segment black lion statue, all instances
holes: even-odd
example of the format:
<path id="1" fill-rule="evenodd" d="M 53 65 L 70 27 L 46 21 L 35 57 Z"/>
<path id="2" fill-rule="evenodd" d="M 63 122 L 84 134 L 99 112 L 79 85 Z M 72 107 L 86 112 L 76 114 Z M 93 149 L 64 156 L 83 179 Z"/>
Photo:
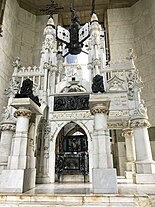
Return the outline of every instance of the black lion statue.
<path id="1" fill-rule="evenodd" d="M 103 77 L 99 75 L 96 75 L 93 79 L 92 89 L 93 93 L 98 93 L 99 92 L 104 93 L 105 92 L 103 82 Z"/>
<path id="2" fill-rule="evenodd" d="M 15 98 L 29 98 L 33 100 L 38 106 L 41 106 L 41 104 L 40 104 L 38 96 L 34 96 L 33 93 L 33 81 L 29 80 L 31 79 L 27 79 L 23 81 L 22 86 L 19 94 L 18 92 L 15 96 Z"/>

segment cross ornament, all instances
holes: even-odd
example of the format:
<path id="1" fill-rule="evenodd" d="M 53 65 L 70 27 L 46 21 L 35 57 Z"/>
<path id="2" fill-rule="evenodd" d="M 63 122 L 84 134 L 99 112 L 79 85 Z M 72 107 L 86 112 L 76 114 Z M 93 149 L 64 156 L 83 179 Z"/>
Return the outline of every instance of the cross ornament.
<path id="1" fill-rule="evenodd" d="M 50 15 L 50 17 L 53 17 L 53 14 L 55 14 L 60 10 L 64 8 L 65 7 L 59 7 L 57 3 L 54 2 L 54 0 L 51 0 L 51 4 L 46 5 L 46 9 L 41 9 L 40 12 L 42 12 L 47 15 Z"/>

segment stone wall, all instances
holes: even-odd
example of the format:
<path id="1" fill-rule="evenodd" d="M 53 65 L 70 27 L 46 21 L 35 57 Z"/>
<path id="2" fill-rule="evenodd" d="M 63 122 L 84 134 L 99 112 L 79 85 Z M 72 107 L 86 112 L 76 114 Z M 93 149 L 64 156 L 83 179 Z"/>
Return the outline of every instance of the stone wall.
<path id="1" fill-rule="evenodd" d="M 3 27 L 3 37 L 0 37 L 0 81 L 1 85 L 0 90 L 0 113 L 1 115 L 4 106 L 6 106 L 7 100 L 6 96 L 4 94 L 5 88 L 7 88 L 10 79 L 12 74 L 13 70 L 12 64 L 15 57 L 20 57 L 23 66 L 34 65 L 39 66 L 40 60 L 40 52 L 42 44 L 43 38 L 43 31 L 47 22 L 48 16 L 36 16 L 19 7 L 19 6 L 16 0 L 7 0 L 4 14 Z"/>
<path id="2" fill-rule="evenodd" d="M 23 63 L 28 64 L 32 64 L 33 56 L 33 51 L 35 39 L 35 27 L 36 17 L 28 12 L 20 8 L 16 0 L 7 0 L 5 10 L 3 24 L 3 37 L 0 38 L 0 81 L 1 85 L 0 90 L 0 115 L 2 111 L 2 106 L 6 106 L 6 97 L 4 93 L 5 88 L 7 88 L 9 80 L 12 74 L 13 70 L 12 63 L 14 58 L 18 56 L 22 59 Z"/>
<path id="3" fill-rule="evenodd" d="M 16 34 L 18 19 L 17 20 L 18 6 L 15 0 L 8 0 L 6 3 L 6 4 L 3 23 L 3 37 L 0 37 L 0 81 L 1 85 L 0 90 L 0 106 L 5 106 L 6 102 L 6 98 L 4 94 L 4 89 L 7 87 L 8 81 L 12 73 L 12 66 L 13 56 L 17 54 L 17 48 L 15 43 L 16 41 Z M 2 112 L 2 107 L 0 107 L 0 115 Z"/>
<path id="4" fill-rule="evenodd" d="M 144 87 L 142 92 L 142 96 L 145 101 L 148 111 L 149 118 L 152 125 L 155 126 L 155 116 L 151 116 L 155 113 L 155 71 L 154 67 L 155 63 L 155 12 L 154 14 L 155 6 L 155 1 L 153 0 L 145 1 L 147 0 L 139 0 L 136 4 L 129 8 L 113 9 L 108 10 L 108 25 L 110 48 L 111 60 L 115 62 L 121 59 L 125 59 L 128 54 L 127 52 L 129 48 L 133 48 L 138 59 L 135 62 L 136 66 L 139 70 L 141 76 L 144 83 Z"/>

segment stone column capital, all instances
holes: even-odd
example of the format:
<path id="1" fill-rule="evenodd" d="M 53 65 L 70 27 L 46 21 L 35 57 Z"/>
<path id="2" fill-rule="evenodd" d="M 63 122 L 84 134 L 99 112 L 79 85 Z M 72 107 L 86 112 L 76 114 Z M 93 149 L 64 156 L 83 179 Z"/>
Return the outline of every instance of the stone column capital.
<path id="1" fill-rule="evenodd" d="M 148 120 L 146 119 L 131 119 L 130 122 L 130 127 L 133 128 L 137 128 L 138 127 L 139 128 L 144 127 L 149 128 L 151 126 Z"/>
<path id="2" fill-rule="evenodd" d="M 133 134 L 133 130 L 130 128 L 124 128 L 122 131 L 122 136 L 125 138 L 132 138 Z"/>
<path id="3" fill-rule="evenodd" d="M 16 111 L 15 110 L 14 117 L 16 118 L 21 117 L 19 116 L 24 117 L 31 118 L 32 112 L 30 110 L 26 109 L 22 108 L 24 109 L 20 108 Z"/>
<path id="4" fill-rule="evenodd" d="M 93 65 L 96 66 L 96 65 L 99 66 L 101 65 L 101 59 L 97 58 L 96 57 L 93 61 Z"/>
<path id="5" fill-rule="evenodd" d="M 94 115 L 97 113 L 101 113 L 108 114 L 109 110 L 106 106 L 98 105 L 94 106 L 94 107 L 90 109 L 91 114 Z"/>
<path id="6" fill-rule="evenodd" d="M 58 70 L 57 66 L 53 65 L 52 64 L 50 70 L 53 74 L 53 72 L 58 72 Z"/>
<path id="7" fill-rule="evenodd" d="M 92 115 L 95 115 L 97 113 L 101 113 L 108 114 L 110 105 L 110 101 L 109 97 L 105 96 L 105 94 L 91 94 L 89 101 L 90 111 Z"/>
<path id="8" fill-rule="evenodd" d="M 14 133 L 15 129 L 15 124 L 8 123 L 4 124 L 6 123 L 2 124 L 1 123 L 0 130 L 3 131 L 13 131 Z"/>
<path id="9" fill-rule="evenodd" d="M 43 66 L 44 71 L 45 69 L 48 70 L 50 69 L 50 64 L 47 62 L 45 62 Z"/>

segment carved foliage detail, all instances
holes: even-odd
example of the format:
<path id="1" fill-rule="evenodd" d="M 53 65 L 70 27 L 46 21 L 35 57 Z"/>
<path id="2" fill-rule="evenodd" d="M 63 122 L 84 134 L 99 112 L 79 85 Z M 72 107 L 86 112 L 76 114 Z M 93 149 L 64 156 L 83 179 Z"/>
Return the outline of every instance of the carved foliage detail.
<path id="1" fill-rule="evenodd" d="M 20 110 L 15 111 L 14 115 L 15 117 L 16 118 L 20 116 L 22 116 L 30 118 L 32 114 L 32 112 L 28 110 L 22 110 L 18 109 Z"/>
<path id="2" fill-rule="evenodd" d="M 97 113 L 103 113 L 107 114 L 109 111 L 106 107 L 102 106 L 96 106 L 91 109 L 91 114 L 94 115 Z"/>
<path id="3" fill-rule="evenodd" d="M 137 120 L 132 120 L 130 124 L 130 125 L 132 128 L 141 127 L 145 127 L 149 128 L 150 126 L 150 124 L 148 120 L 146 119 L 141 119 Z"/>
<path id="4" fill-rule="evenodd" d="M 2 131 L 5 131 L 10 130 L 11 131 L 15 131 L 15 125 L 11 124 L 2 124 L 0 127 L 1 132 Z"/>
<path id="5" fill-rule="evenodd" d="M 132 137 L 133 136 L 133 132 L 131 128 L 125 128 L 124 130 L 123 128 L 122 136 L 126 138 L 127 137 Z"/>
<path id="6" fill-rule="evenodd" d="M 142 83 L 140 76 L 139 78 L 138 71 L 136 70 L 130 70 L 127 76 L 128 92 L 128 98 L 129 100 L 133 100 L 134 96 L 134 92 L 135 88 L 138 88 L 139 90 L 139 92 L 143 85 L 143 81 Z"/>

